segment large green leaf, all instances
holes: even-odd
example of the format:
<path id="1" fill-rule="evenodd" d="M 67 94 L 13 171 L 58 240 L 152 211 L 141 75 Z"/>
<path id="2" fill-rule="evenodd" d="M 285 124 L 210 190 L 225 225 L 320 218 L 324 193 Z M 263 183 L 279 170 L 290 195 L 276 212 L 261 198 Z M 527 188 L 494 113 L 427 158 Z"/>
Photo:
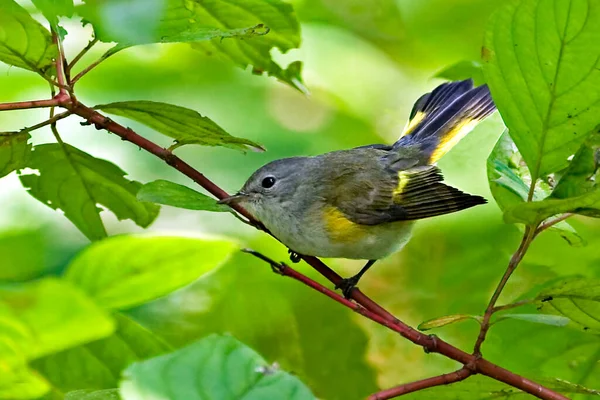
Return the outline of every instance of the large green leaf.
<path id="1" fill-rule="evenodd" d="M 125 371 L 124 378 L 120 386 L 123 399 L 156 398 L 167 398 L 171 400 L 187 400 L 194 397 L 210 400 L 254 400 L 271 399 L 302 400 L 315 399 L 310 390 L 294 376 L 280 370 L 276 366 L 272 367 L 257 353 L 232 337 L 226 336 L 212 335 L 169 354 L 134 364 Z"/>
<path id="2" fill-rule="evenodd" d="M 491 192 L 501 210 L 507 212 L 509 221 L 512 208 L 526 205 L 530 185 L 525 182 L 531 182 L 531 176 L 507 131 L 505 131 L 496 144 L 487 161 L 487 174 Z M 580 235 L 566 221 L 562 221 L 549 229 L 558 234 L 572 246 L 581 246 L 586 243 Z M 551 188 L 546 182 L 537 182 L 532 200 L 541 201 L 550 195 Z"/>
<path id="3" fill-rule="evenodd" d="M 536 223 L 556 214 L 567 213 L 577 213 L 593 217 L 600 217 L 600 175 L 599 171 L 600 141 L 600 133 L 594 131 L 586 140 L 574 157 L 569 166 L 562 174 L 556 186 L 549 197 L 543 201 L 538 201 L 516 205 L 508 210 L 506 214 L 507 219 L 513 221 L 520 221 L 528 223 Z"/>
<path id="4" fill-rule="evenodd" d="M 100 216 L 99 204 L 109 209 L 120 219 L 131 219 L 140 226 L 146 227 L 157 217 L 159 208 L 155 204 L 139 202 L 136 198 L 136 194 L 142 184 L 124 178 L 125 172 L 110 162 L 96 158 L 68 144 L 53 143 L 40 145 L 35 147 L 28 167 L 35 169 L 39 172 L 20 176 L 22 184 L 29 189 L 30 194 L 53 209 L 61 209 L 68 218 L 91 240 L 101 239 L 107 235 Z"/>
<path id="5" fill-rule="evenodd" d="M 252 65 L 254 71 L 267 73 L 302 90 L 299 63 L 293 63 L 285 70 L 272 60 L 270 50 L 275 47 L 284 52 L 300 45 L 299 24 L 294 14 L 292 6 L 279 0 L 229 0 L 225 1 L 175 0 L 110 0 L 106 1 L 94 0 L 86 0 L 82 13 L 87 20 L 91 21 L 98 37 L 104 41 L 114 41 L 119 43 L 113 52 L 128 46 L 139 44 L 167 42 L 193 42 L 193 47 L 215 56 L 242 66 Z"/>
<path id="6" fill-rule="evenodd" d="M 448 400 L 481 399 L 501 399 L 506 398 L 510 399 L 527 400 L 532 399 L 531 395 L 520 390 L 485 376 L 478 375 L 469 378 L 461 382 L 446 386 L 439 386 L 419 391 L 405 396 L 406 398 L 415 400 L 420 399 L 427 400 L 431 399 Z M 597 390 L 591 389 L 559 379 L 532 379 L 535 381 L 551 389 L 566 395 L 582 394 L 595 395 L 600 394 Z"/>
<path id="7" fill-rule="evenodd" d="M 65 277 L 88 293 L 99 304 L 107 308 L 116 309 L 129 308 L 160 297 L 189 284 L 227 260 L 236 246 L 232 242 L 220 240 L 203 240 L 179 237 L 162 237 L 118 236 L 93 244 L 77 256 L 68 267 Z"/>
<path id="8" fill-rule="evenodd" d="M 36 358 L 108 336 L 114 331 L 114 324 L 111 318 L 88 298 L 77 289 L 66 282 L 49 278 L 27 284 L 0 286 L 0 315 L 11 316 L 17 319 L 20 325 L 0 331 L 0 338 L 5 341 L 7 333 L 11 335 L 7 340 L 14 340 L 19 337 L 18 342 L 21 350 L 28 359 Z M 22 330 L 23 325 L 28 331 Z"/>
<path id="9" fill-rule="evenodd" d="M 47 379 L 55 389 L 65 392 L 78 391 L 91 388 L 100 389 L 108 389 L 117 387 L 122 372 L 132 363 L 160 355 L 172 350 L 170 346 L 131 319 L 120 314 L 116 314 L 117 329 L 112 335 L 106 338 L 50 355 L 34 361 L 31 365 L 39 374 Z"/>
<path id="10" fill-rule="evenodd" d="M 576 151 L 599 121 L 600 107 L 600 71 L 598 64 L 600 53 L 600 3 L 594 0 L 511 0 L 494 14 L 488 27 L 485 41 L 484 62 L 484 73 L 496 103 L 513 139 L 528 165 L 534 180 L 542 176 L 565 168 L 568 164 L 568 158 Z"/>
<path id="11" fill-rule="evenodd" d="M 0 61 L 8 64 L 27 69 L 43 74 L 48 67 L 52 64 L 52 59 L 57 56 L 57 47 L 52 43 L 52 39 L 49 31 L 31 17 L 28 12 L 12 0 L 0 0 Z"/>
<path id="12" fill-rule="evenodd" d="M 58 22 L 57 16 L 62 16 L 71 17 L 74 11 L 74 7 L 73 0 L 31 0 L 34 4 L 53 25 Z"/>
<path id="13" fill-rule="evenodd" d="M 563 280 L 550 287 L 540 292 L 538 298 L 541 302 L 541 310 L 555 313 L 557 312 L 567 317 L 576 323 L 582 326 L 584 330 L 597 333 L 600 332 L 600 280 L 595 279 L 574 277 Z"/>
<path id="14" fill-rule="evenodd" d="M 0 177 L 5 176 L 15 170 L 20 169 L 25 167 L 31 154 L 31 144 L 27 142 L 31 136 L 27 133 L 21 133 L 5 136 L 0 136 Z"/>
<path id="15" fill-rule="evenodd" d="M 0 376 L 0 399 L 23 400 L 37 399 L 47 393 L 50 387 L 46 381 L 34 372 L 23 366 L 18 368 L 12 369 L 3 366 Z"/>
<path id="16" fill-rule="evenodd" d="M 232 136 L 210 119 L 201 115 L 194 110 L 170 104 L 150 101 L 129 101 L 99 105 L 94 108 L 113 114 L 129 118 L 144 124 L 157 131 L 175 139 L 176 146 L 191 144 L 214 146 L 221 146 L 243 150 L 249 148 L 263 150 L 261 146 L 249 140 Z"/>
<path id="17" fill-rule="evenodd" d="M 138 200 L 147 202 L 151 202 L 181 208 L 193 210 L 201 210 L 217 212 L 231 212 L 231 207 L 222 204 L 218 204 L 215 199 L 205 195 L 183 185 L 176 184 L 176 183 L 164 180 L 157 180 L 146 184 L 141 187 L 137 194 Z"/>

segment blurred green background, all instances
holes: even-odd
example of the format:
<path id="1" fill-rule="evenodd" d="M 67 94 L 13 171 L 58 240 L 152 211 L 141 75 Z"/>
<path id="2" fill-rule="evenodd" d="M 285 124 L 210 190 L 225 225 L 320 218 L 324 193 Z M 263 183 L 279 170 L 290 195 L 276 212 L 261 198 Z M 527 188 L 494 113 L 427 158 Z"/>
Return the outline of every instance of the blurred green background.
<path id="1" fill-rule="evenodd" d="M 303 78 L 312 95 L 308 97 L 277 81 L 204 56 L 185 45 L 148 45 L 121 52 L 102 64 L 78 84 L 78 97 L 88 105 L 118 101 L 147 100 L 168 102 L 197 110 L 233 134 L 264 144 L 268 152 L 243 154 L 229 149 L 187 146 L 175 152 L 226 190 L 236 191 L 256 168 L 274 159 L 296 155 L 310 155 L 372 143 L 392 143 L 399 134 L 415 99 L 442 81 L 433 77 L 439 71 L 461 60 L 479 60 L 486 19 L 503 0 L 300 0 L 292 2 L 302 25 L 302 48 L 276 57 L 284 63 L 299 59 L 304 63 Z M 359 399 L 378 389 L 452 370 L 459 366 L 443 357 L 425 354 L 422 349 L 330 301 L 298 283 L 275 276 L 266 265 L 240 253 L 223 266 L 187 288 L 127 313 L 177 346 L 213 332 L 229 332 L 287 370 L 298 374 L 321 399 Z M 518 227 L 505 225 L 488 189 L 484 162 L 504 127 L 497 113 L 478 127 L 439 163 L 449 183 L 465 191 L 484 195 L 490 203 L 459 213 L 419 222 L 409 245 L 401 252 L 381 262 L 361 282 L 362 290 L 413 327 L 426 319 L 454 313 L 481 314 L 521 236 Z M 14 172 L 0 181 L 0 246 L 3 265 L 19 265 L 21 276 L 3 276 L 0 266 L 0 280 L 18 281 L 60 272 L 70 258 L 89 242 L 60 214 L 27 195 Z M 590 367 L 582 361 L 588 354 L 600 354 L 600 342 L 575 330 L 509 320 L 493 327 L 483 349 L 486 357 L 520 373 L 537 376 L 546 374 L 594 387 L 600 385 L 600 367 L 597 362 Z M 501 303 L 508 302 L 557 275 L 581 274 L 600 278 L 600 223 L 577 216 L 572 222 L 588 245 L 573 248 L 559 236 L 546 231 L 535 242 L 502 296 Z M 194 188 L 194 184 L 159 160 L 110 134 L 80 125 L 76 117 L 58 123 L 64 140 L 96 156 L 118 163 L 131 178 L 142 182 L 165 178 Z M 286 260 L 286 249 L 272 239 L 244 225 L 231 216 L 163 207 L 160 216 L 147 231 L 158 234 L 192 236 L 227 236 L 277 259 Z M 47 85 L 34 74 L 0 64 L 0 102 L 47 98 Z M 474 321 L 468 321 L 437 330 L 440 337 L 470 352 L 479 327 Z M 47 109 L 0 113 L 0 130 L 15 130 L 46 119 Z M 88 41 L 90 30 L 72 22 L 67 25 L 66 50 L 71 58 Z M 111 234 L 143 231 L 129 221 L 118 222 L 111 213 L 102 213 Z M 326 260 L 341 275 L 355 274 L 362 262 L 339 260 Z M 167 147 L 170 140 L 137 123 L 124 121 L 141 134 Z M 32 133 L 34 144 L 53 141 L 48 129 Z M 108 46 L 98 46 L 84 59 L 89 62 L 100 55 Z M 306 264 L 297 265 L 303 273 L 316 276 Z"/>

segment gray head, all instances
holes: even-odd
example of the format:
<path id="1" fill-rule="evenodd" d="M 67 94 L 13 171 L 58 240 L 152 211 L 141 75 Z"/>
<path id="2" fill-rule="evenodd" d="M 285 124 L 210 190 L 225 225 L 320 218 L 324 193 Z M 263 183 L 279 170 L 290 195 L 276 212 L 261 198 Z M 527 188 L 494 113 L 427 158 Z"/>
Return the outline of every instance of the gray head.
<path id="1" fill-rule="evenodd" d="M 307 172 L 306 165 L 310 162 L 311 158 L 305 157 L 293 157 L 278 160 L 268 163 L 253 173 L 243 186 L 241 190 L 231 197 L 221 200 L 220 203 L 230 204 L 234 203 L 238 203 L 260 218 L 261 210 L 266 209 L 272 209 L 278 207 L 287 202 L 291 201 Z"/>

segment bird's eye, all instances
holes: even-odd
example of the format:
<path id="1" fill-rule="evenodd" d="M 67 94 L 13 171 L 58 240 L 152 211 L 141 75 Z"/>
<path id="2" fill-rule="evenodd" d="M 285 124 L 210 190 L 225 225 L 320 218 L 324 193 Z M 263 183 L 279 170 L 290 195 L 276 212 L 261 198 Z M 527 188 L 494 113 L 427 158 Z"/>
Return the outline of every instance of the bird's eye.
<path id="1" fill-rule="evenodd" d="M 276 181 L 275 177 L 269 176 L 263 179 L 261 184 L 263 188 L 269 188 L 273 187 Z"/>

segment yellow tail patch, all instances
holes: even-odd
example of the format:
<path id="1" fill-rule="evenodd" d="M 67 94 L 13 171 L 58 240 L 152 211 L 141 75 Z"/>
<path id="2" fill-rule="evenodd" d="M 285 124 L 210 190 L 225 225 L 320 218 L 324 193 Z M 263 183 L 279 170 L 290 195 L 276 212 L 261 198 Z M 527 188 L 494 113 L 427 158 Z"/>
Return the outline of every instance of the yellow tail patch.
<path id="1" fill-rule="evenodd" d="M 413 132 L 416 127 L 424 120 L 427 114 L 425 112 L 419 111 L 414 115 L 414 117 L 409 120 L 400 137 L 403 137 L 408 135 Z"/>
<path id="2" fill-rule="evenodd" d="M 435 163 L 450 150 L 476 126 L 482 119 L 470 118 L 472 119 L 463 119 L 440 138 L 440 141 L 430 158 L 430 163 Z"/>
<path id="3" fill-rule="evenodd" d="M 367 227 L 353 222 L 347 218 L 345 216 L 340 210 L 333 206 L 331 206 L 324 209 L 324 213 L 323 214 L 327 233 L 332 241 L 342 243 L 346 243 L 359 242 L 367 233 Z"/>

